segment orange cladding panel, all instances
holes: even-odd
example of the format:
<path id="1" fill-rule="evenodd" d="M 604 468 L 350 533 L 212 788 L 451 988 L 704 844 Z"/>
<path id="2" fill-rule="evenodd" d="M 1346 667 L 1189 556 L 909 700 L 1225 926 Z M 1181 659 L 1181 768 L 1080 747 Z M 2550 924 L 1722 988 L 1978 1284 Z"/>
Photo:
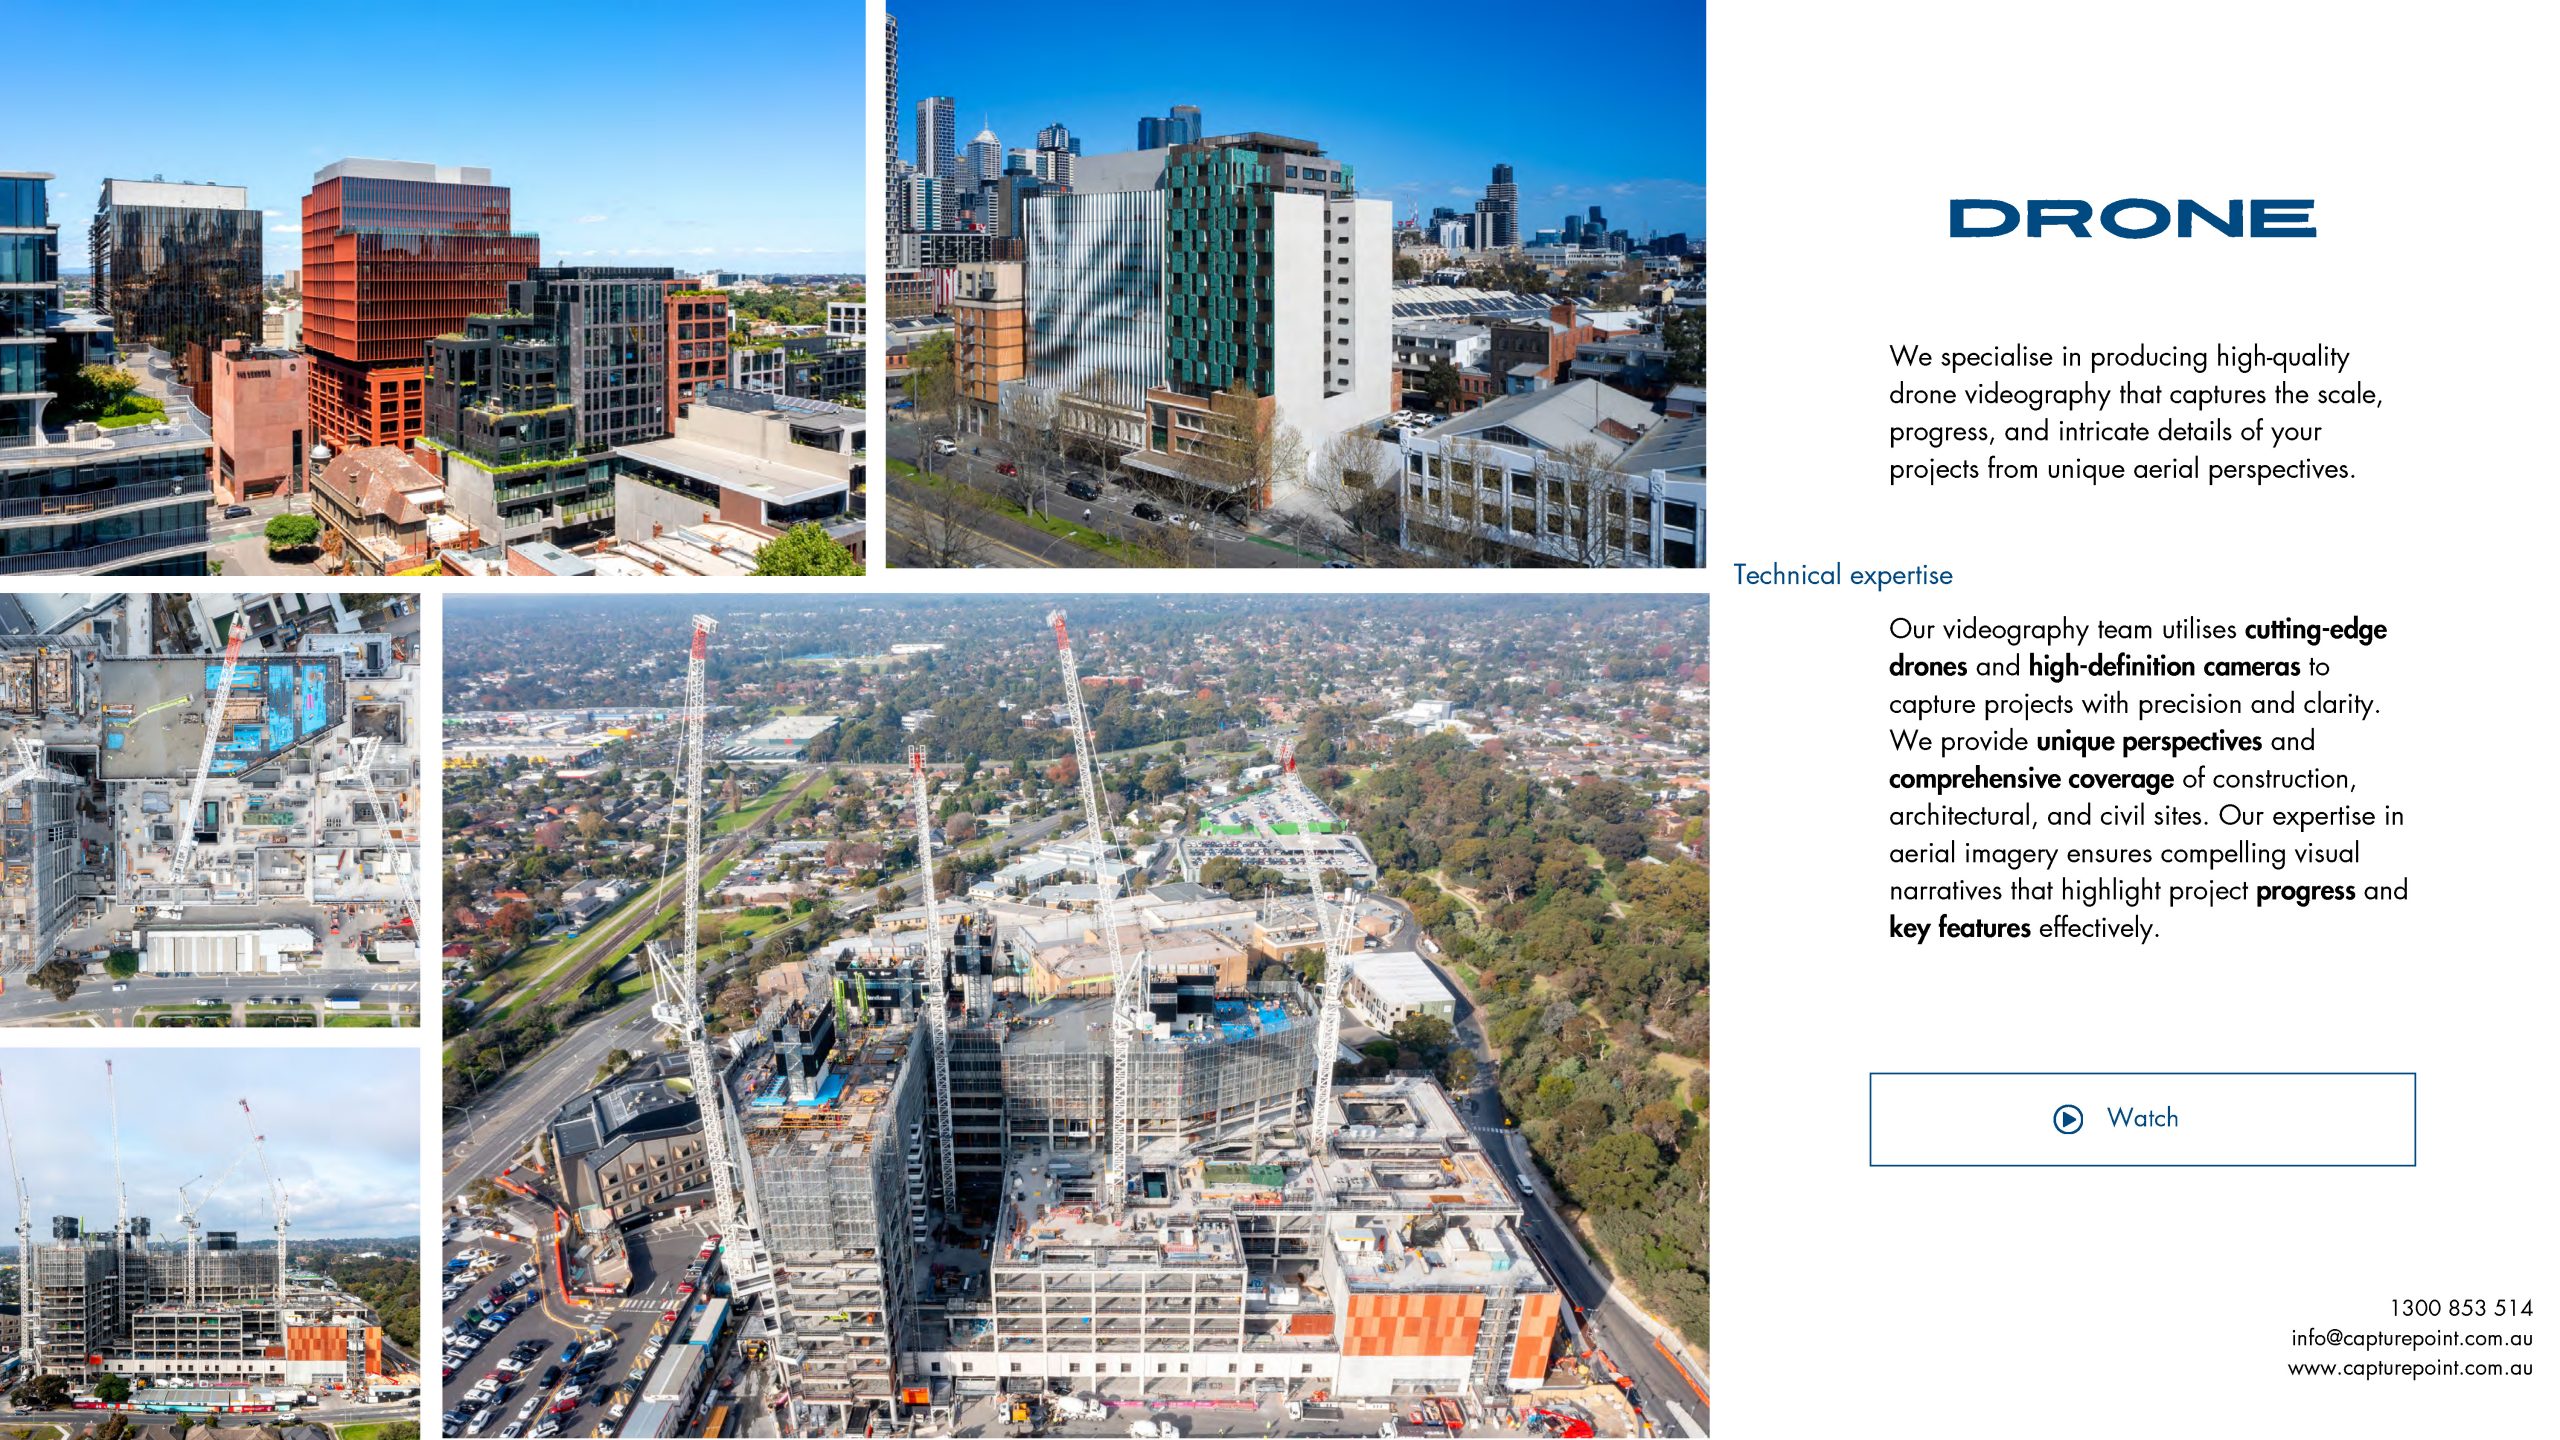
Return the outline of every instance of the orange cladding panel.
<path id="1" fill-rule="evenodd" d="M 1547 1371 L 1555 1338 L 1560 1325 L 1561 1297 L 1553 1293 L 1536 1293 L 1523 1298 L 1521 1322 L 1510 1369 L 1510 1378 L 1529 1380 L 1541 1379 Z"/>
<path id="2" fill-rule="evenodd" d="M 1344 1355 L 1448 1356 L 1470 1354 L 1474 1349 L 1484 1299 L 1471 1293 L 1406 1293 L 1389 1295 L 1359 1295 L 1351 1297 L 1343 1340 Z"/>

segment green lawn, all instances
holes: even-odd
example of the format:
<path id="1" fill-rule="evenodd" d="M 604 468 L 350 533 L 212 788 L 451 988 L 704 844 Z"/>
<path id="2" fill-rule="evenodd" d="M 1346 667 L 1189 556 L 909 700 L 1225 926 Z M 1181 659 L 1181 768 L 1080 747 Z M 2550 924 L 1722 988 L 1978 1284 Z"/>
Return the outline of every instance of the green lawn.
<path id="1" fill-rule="evenodd" d="M 713 832 L 717 835 L 726 835 L 752 824 L 769 812 L 779 803 L 790 788 L 787 783 L 779 783 L 737 811 L 720 816 L 713 824 Z"/>
<path id="2" fill-rule="evenodd" d="M 1161 566 L 1162 557 L 1130 541 L 1088 530 L 1073 522 L 1045 514 L 1033 515 L 1013 500 L 970 488 L 985 500 L 988 511 L 1028 525 L 1131 567 Z M 943 488 L 950 483 L 938 476 L 926 476 L 909 463 L 892 458 L 888 462 L 893 472 L 932 488 Z"/>
<path id="3" fill-rule="evenodd" d="M 227 1008 L 196 1007 L 148 1008 L 137 1016 L 147 1026 L 178 1028 L 192 1025 L 218 1028 L 231 1026 L 231 1014 Z"/>
<path id="4" fill-rule="evenodd" d="M 325 1025 L 332 1028 L 397 1028 L 397 1020 L 391 1015 L 334 1013 L 326 1016 Z"/>

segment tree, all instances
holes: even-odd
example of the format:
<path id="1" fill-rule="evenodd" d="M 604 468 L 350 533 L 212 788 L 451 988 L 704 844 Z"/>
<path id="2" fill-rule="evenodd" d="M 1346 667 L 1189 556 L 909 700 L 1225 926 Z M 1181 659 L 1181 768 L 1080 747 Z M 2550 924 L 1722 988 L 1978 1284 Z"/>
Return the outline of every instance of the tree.
<path id="1" fill-rule="evenodd" d="M 1705 313 L 1702 307 L 1684 307 L 1674 303 L 1660 311 L 1659 332 L 1669 353 L 1668 375 L 1673 384 L 1702 384 L 1704 380 Z"/>
<path id="2" fill-rule="evenodd" d="M 1398 254 L 1393 261 L 1394 279 L 1400 284 L 1420 279 L 1424 269 L 1419 260 L 1410 256 Z"/>
<path id="3" fill-rule="evenodd" d="M 71 1393 L 67 1379 L 59 1374 L 40 1373 L 22 1377 L 10 1393 L 11 1402 L 21 1410 L 58 1411 L 69 1408 Z"/>
<path id="4" fill-rule="evenodd" d="M 1558 1176 L 1577 1203 L 1594 1210 L 1628 1210 L 1649 1204 L 1662 1171 L 1660 1152 L 1654 1141 L 1640 1132 L 1628 1130 L 1607 1133 L 1565 1157 Z"/>
<path id="5" fill-rule="evenodd" d="M 1539 538 L 1548 552 L 1588 569 L 1631 563 L 1631 513 L 1636 491 L 1646 483 L 1617 470 L 1613 450 L 1588 440 L 1552 452 L 1541 466 L 1538 481 L 1545 493 L 1545 532 Z"/>
<path id="6" fill-rule="evenodd" d="M 1395 452 L 1364 429 L 1352 427 L 1330 437 L 1308 470 L 1308 487 L 1350 534 L 1356 552 L 1367 562 L 1394 552 L 1400 529 L 1402 492 L 1398 483 Z"/>
<path id="7" fill-rule="evenodd" d="M 132 1389 L 130 1382 L 123 1375 L 108 1373 L 99 1377 L 92 1387 L 93 1394 L 101 1401 L 111 1405 L 122 1404 L 130 1397 Z"/>
<path id="8" fill-rule="evenodd" d="M 1455 1045 L 1455 1034 L 1449 1022 L 1434 1014 L 1416 1013 L 1398 1022 L 1389 1033 L 1403 1055 L 1410 1056 L 1418 1068 L 1437 1070 Z"/>
<path id="9" fill-rule="evenodd" d="M 1456 366 L 1445 358 L 1433 358 L 1426 367 L 1420 388 L 1430 409 L 1443 414 L 1454 414 L 1460 409 L 1463 396 L 1462 378 Z"/>
<path id="10" fill-rule="evenodd" d="M 138 383 L 134 376 L 111 364 L 91 363 L 80 367 L 62 382 L 62 391 L 56 403 L 59 417 L 72 422 L 98 420 L 114 412 L 133 395 Z"/>
<path id="11" fill-rule="evenodd" d="M 31 973 L 30 981 L 39 987 L 49 990 L 59 1002 L 68 1002 L 76 995 L 84 972 L 82 966 L 70 960 L 56 958 Z"/>
<path id="12" fill-rule="evenodd" d="M 1472 1051 L 1462 1046 L 1450 1050 L 1440 1069 L 1440 1078 L 1444 1086 L 1452 1092 L 1463 1092 L 1475 1083 L 1478 1070 L 1477 1059 Z"/>
<path id="13" fill-rule="evenodd" d="M 971 488 L 950 479 L 924 485 L 917 505 L 909 507 L 916 529 L 904 537 L 921 553 L 921 565 L 934 568 L 970 568 L 979 562 L 987 552 L 988 538 L 977 529 L 992 508 L 988 498 Z"/>
<path id="14" fill-rule="evenodd" d="M 864 574 L 864 566 L 854 558 L 852 551 L 829 535 L 824 526 L 812 520 L 796 524 L 757 551 L 753 576 L 858 576 Z"/>
<path id="15" fill-rule="evenodd" d="M 263 530 L 270 555 L 308 548 L 316 544 L 320 535 L 320 522 L 313 516 L 297 514 L 280 514 L 269 519 Z"/>
<path id="16" fill-rule="evenodd" d="M 907 380 L 907 395 L 918 418 L 930 427 L 938 425 L 947 432 L 955 414 L 958 395 L 956 364 L 951 336 L 947 333 L 933 335 L 912 349 Z"/>
<path id="17" fill-rule="evenodd" d="M 115 980 L 128 980 L 140 972 L 140 957 L 137 952 L 127 949 L 118 949 L 110 952 L 106 964 L 107 973 Z"/>

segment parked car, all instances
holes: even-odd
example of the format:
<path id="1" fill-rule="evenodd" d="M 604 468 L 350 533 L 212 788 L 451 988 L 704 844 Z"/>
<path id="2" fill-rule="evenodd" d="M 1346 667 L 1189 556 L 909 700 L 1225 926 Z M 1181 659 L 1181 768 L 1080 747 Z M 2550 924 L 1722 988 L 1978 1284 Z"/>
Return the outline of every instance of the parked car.
<path id="1" fill-rule="evenodd" d="M 1006 461 L 998 463 L 997 470 L 1000 475 L 1011 477 L 1018 476 L 1019 472 L 1014 462 Z"/>
<path id="2" fill-rule="evenodd" d="M 1149 502 L 1142 501 L 1134 505 L 1132 513 L 1141 520 L 1160 521 L 1164 519 L 1164 513 L 1161 508 Z"/>
<path id="3" fill-rule="evenodd" d="M 253 513 L 250 506 L 243 504 L 236 504 L 225 507 L 224 518 L 233 519 L 249 518 Z"/>
<path id="4" fill-rule="evenodd" d="M 1067 493 L 1080 500 L 1092 500 L 1100 498 L 1100 491 L 1087 481 L 1080 479 L 1068 480 L 1065 486 Z"/>

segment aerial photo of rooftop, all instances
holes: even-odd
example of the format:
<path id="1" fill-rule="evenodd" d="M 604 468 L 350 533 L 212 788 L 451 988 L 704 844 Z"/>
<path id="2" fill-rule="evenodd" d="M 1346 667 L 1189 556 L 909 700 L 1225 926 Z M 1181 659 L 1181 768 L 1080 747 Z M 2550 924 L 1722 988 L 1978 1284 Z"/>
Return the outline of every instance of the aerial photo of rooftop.
<path id="1" fill-rule="evenodd" d="M 420 883 L 419 703 L 420 623 L 415 597 L 350 594 L 112 592 L 0 595 L 0 742 L 9 746 L 9 773 L 0 782 L 0 1025 L 299 1028 L 418 1024 L 419 965 L 415 925 Z"/>
<path id="2" fill-rule="evenodd" d="M 560 1433 L 647 1435 L 1705 1434 L 1708 665 L 1705 601 L 1656 597 L 1067 597 L 789 597 L 572 602 L 461 596 L 447 610 L 445 1189 L 449 1315 L 496 1306 L 504 1335 L 458 1324 L 443 1357 L 458 1430 L 554 1416 Z"/>

